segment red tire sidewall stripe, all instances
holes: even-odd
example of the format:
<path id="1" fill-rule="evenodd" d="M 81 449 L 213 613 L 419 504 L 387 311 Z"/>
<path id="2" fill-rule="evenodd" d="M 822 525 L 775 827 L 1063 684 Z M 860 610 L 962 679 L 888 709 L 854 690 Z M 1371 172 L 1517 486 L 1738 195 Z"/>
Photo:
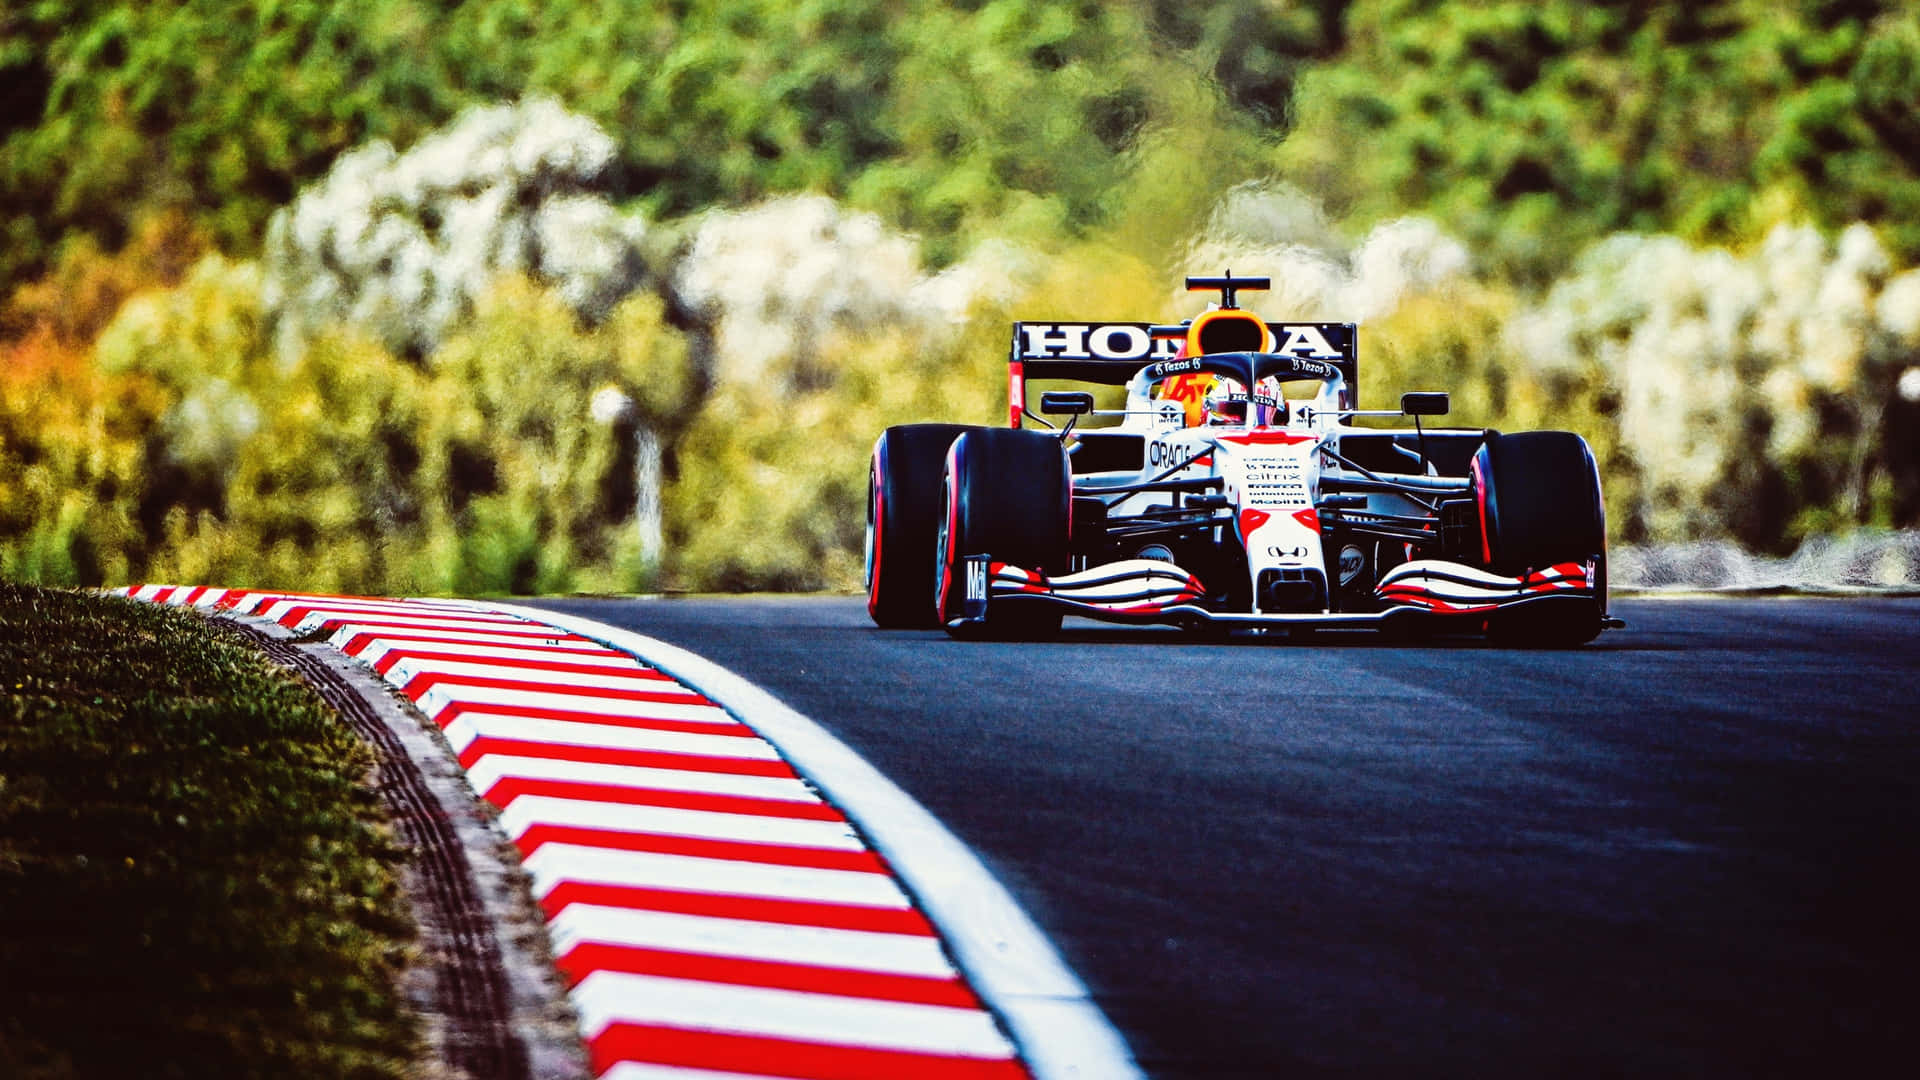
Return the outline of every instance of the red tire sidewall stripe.
<path id="1" fill-rule="evenodd" d="M 867 605 L 870 616 L 878 617 L 880 583 L 883 570 L 883 552 L 885 517 L 885 436 L 875 450 L 870 470 L 871 534 L 871 547 L 867 586 Z"/>

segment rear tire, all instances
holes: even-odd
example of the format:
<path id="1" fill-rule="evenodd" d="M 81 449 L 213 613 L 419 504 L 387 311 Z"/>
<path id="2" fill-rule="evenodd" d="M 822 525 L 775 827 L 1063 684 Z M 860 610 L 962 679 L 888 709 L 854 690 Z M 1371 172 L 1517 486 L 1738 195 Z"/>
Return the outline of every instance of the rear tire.
<path id="1" fill-rule="evenodd" d="M 957 437 L 976 428 L 967 425 L 930 423 L 889 427 L 876 441 L 871 462 L 865 556 L 865 579 L 869 613 L 875 623 L 882 628 L 932 628 L 939 625 L 933 605 L 935 581 L 932 575 L 935 535 L 945 508 L 941 482 L 947 452 Z"/>
<path id="2" fill-rule="evenodd" d="M 1544 431 L 1490 436 L 1471 464 L 1481 511 L 1483 550 L 1489 570 L 1514 577 L 1562 563 L 1595 563 L 1594 598 L 1561 598 L 1498 614 L 1489 623 L 1488 636 L 1505 643 L 1563 648 L 1593 640 L 1603 627 L 1607 599 L 1605 515 L 1596 461 L 1584 438 L 1570 432 Z"/>
<path id="3" fill-rule="evenodd" d="M 945 510 L 937 529 L 933 562 L 938 586 L 933 600 L 943 624 L 961 611 L 962 559 L 983 554 L 995 561 L 1053 574 L 1068 569 L 1071 504 L 1071 475 L 1068 459 L 1058 439 L 1045 433 L 1013 429 L 976 429 L 957 438 L 947 456 L 944 473 Z M 959 637 L 1033 638 L 1057 635 L 1063 614 L 1057 609 L 1019 604 L 1008 608 L 989 604 L 985 625 L 963 624 L 948 631 Z"/>

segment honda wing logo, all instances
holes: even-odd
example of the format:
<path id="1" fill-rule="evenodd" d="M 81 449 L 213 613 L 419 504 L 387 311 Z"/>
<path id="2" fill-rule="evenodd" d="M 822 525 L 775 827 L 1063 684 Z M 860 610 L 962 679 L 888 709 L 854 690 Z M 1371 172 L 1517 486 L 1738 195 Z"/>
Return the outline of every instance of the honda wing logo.
<path id="1" fill-rule="evenodd" d="M 1144 360 L 1150 358 L 1169 358 L 1177 354 L 1180 344 L 1177 340 L 1153 340 L 1147 323 L 1116 323 L 1094 324 L 1066 323 L 1019 323 L 1017 342 L 1022 360 L 1069 359 Z"/>
<path id="2" fill-rule="evenodd" d="M 1184 343 L 1178 338 L 1153 338 L 1151 323 L 1020 322 L 1015 324 L 1014 360 L 1167 360 L 1176 357 Z M 1274 353 L 1310 360 L 1344 360 L 1353 354 L 1354 327 L 1349 323 L 1268 324 L 1276 342 Z"/>
<path id="3" fill-rule="evenodd" d="M 1343 358 L 1344 354 L 1327 340 L 1320 326 L 1311 324 L 1273 326 L 1276 338 L 1280 340 L 1274 351 L 1280 354 L 1313 359 L 1337 360 Z"/>

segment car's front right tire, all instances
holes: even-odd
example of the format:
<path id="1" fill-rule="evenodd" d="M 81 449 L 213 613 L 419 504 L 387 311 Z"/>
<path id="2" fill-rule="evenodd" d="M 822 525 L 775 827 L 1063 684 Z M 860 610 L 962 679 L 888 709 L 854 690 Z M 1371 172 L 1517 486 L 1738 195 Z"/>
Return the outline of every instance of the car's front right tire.
<path id="1" fill-rule="evenodd" d="M 967 425 L 930 423 L 890 427 L 877 439 L 871 460 L 864 572 L 869 614 L 882 628 L 932 628 L 938 625 L 934 605 L 933 553 L 937 529 L 945 507 L 941 478 L 949 448 L 961 434 L 979 429 Z"/>

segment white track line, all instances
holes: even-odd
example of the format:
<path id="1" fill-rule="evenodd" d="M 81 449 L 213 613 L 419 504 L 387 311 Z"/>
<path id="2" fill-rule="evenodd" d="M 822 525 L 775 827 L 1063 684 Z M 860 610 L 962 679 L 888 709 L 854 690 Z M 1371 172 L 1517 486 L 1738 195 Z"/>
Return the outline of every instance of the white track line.
<path id="1" fill-rule="evenodd" d="M 585 944 L 607 944 L 935 979 L 951 979 L 958 974 L 936 937 L 791 924 L 575 903 L 558 912 L 548 923 L 557 956 Z"/>
<path id="2" fill-rule="evenodd" d="M 612 650 L 600 649 L 594 652 L 570 651 L 565 647 L 544 646 L 532 647 L 491 646 L 468 643 L 412 641 L 390 638 L 378 638 L 363 646 L 357 655 L 363 662 L 376 667 L 392 653 L 398 653 L 408 660 L 470 661 L 480 659 L 506 662 L 559 663 L 585 667 L 602 667 L 612 669 L 615 673 L 634 670 L 636 661 L 628 654 Z"/>
<path id="3" fill-rule="evenodd" d="M 589 1041 L 597 1037 L 612 1023 L 646 1023 L 691 1030 L 726 1032 L 846 1046 L 968 1057 L 1005 1059 L 1015 1053 L 988 1013 L 977 1009 L 842 997 L 779 989 L 722 984 L 600 970 L 589 975 L 575 987 L 572 998 L 580 1013 L 582 1029 Z"/>
<path id="4" fill-rule="evenodd" d="M 699 702 L 700 695 L 647 669 L 638 668 L 629 656 L 626 669 L 597 670 L 592 673 L 549 670 L 550 665 L 564 661 L 495 658 L 492 662 L 464 661 L 441 657 L 419 657 L 407 656 L 392 665 L 385 677 L 402 687 L 423 675 L 440 676 L 444 681 L 455 684 L 468 680 L 483 680 L 487 682 L 524 682 L 529 688 L 544 687 L 588 688 L 609 691 L 632 691 L 673 695 Z"/>
<path id="5" fill-rule="evenodd" d="M 456 754 L 463 753 L 474 740 L 484 738 L 584 747 L 606 750 L 639 750 L 751 760 L 780 761 L 780 752 L 764 740 L 742 735 L 707 735 L 471 712 L 460 715 L 443 729 Z"/>
<path id="6" fill-rule="evenodd" d="M 605 885 L 900 910 L 911 908 L 911 903 L 895 881 L 884 872 L 833 870 L 744 862 L 728 859 L 628 851 L 563 843 L 548 843 L 526 857 L 523 864 L 532 880 L 534 896 L 543 899 L 563 884 Z"/>
<path id="7" fill-rule="evenodd" d="M 1050 943 L 973 852 L 905 792 L 823 728 L 747 680 L 695 654 L 665 642 L 574 615 L 506 604 L 487 604 L 485 608 L 536 620 L 631 653 L 725 706 L 779 748 L 789 762 L 821 788 L 863 829 L 943 933 L 971 984 L 1008 1025 L 1037 1080 L 1127 1080 L 1144 1076 L 1122 1039 Z"/>
<path id="8" fill-rule="evenodd" d="M 866 846 L 848 823 L 772 817 L 524 795 L 500 813 L 500 821 L 510 838 L 518 839 L 534 826 L 556 826 L 659 835 L 858 852 L 866 850 Z"/>
<path id="9" fill-rule="evenodd" d="M 616 719 L 650 719 L 700 722 L 723 726 L 736 725 L 737 721 L 716 704 L 658 702 L 491 686 L 468 685 L 457 682 L 442 682 L 435 684 L 415 699 L 421 710 L 431 718 L 458 704 L 490 706 L 494 711 L 527 710 L 553 710 L 596 715 Z"/>
<path id="10" fill-rule="evenodd" d="M 496 754 L 485 755 L 466 770 L 472 787 L 484 797 L 505 780 L 544 780 L 685 793 L 729 795 L 794 803 L 818 804 L 822 800 L 803 780 L 586 762 Z"/>
<path id="11" fill-rule="evenodd" d="M 357 638 L 365 638 L 369 641 L 391 641 L 403 647 L 423 637 L 432 638 L 436 643 L 508 647 L 537 650 L 553 650 L 558 655 L 566 655 L 566 650 L 599 645 L 582 638 L 573 638 L 550 627 L 545 635 L 533 637 L 523 634 L 505 635 L 485 632 L 453 631 L 435 627 L 411 629 L 372 624 L 349 623 L 334 632 L 328 643 L 336 649 L 357 657 L 361 654 L 347 647 Z"/>

